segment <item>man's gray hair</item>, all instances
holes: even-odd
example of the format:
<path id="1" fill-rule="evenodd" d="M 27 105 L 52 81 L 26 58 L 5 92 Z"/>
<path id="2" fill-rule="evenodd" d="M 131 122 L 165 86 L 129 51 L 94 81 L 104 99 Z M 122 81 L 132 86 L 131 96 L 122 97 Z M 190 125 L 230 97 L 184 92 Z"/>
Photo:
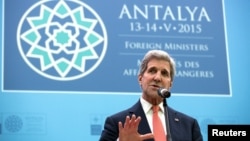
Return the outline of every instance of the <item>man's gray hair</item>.
<path id="1" fill-rule="evenodd" d="M 153 59 L 157 59 L 164 60 L 170 63 L 170 72 L 171 80 L 173 81 L 175 74 L 176 68 L 174 67 L 176 67 L 174 59 L 165 51 L 161 50 L 151 50 L 147 52 L 144 57 L 141 63 L 140 68 L 139 75 L 145 74 L 143 73 L 146 71 L 147 67 L 149 61 Z"/>

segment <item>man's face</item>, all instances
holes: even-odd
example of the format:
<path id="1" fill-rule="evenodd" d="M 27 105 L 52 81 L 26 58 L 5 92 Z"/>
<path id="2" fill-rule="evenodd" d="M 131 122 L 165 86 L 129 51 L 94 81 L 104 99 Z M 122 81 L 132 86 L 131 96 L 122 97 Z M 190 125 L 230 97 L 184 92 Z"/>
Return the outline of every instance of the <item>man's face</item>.
<path id="1" fill-rule="evenodd" d="M 157 93 L 157 90 L 160 88 L 166 88 L 169 90 L 172 85 L 172 82 L 170 74 L 170 63 L 165 61 L 166 60 L 153 59 L 152 60 L 148 62 L 147 68 L 144 74 L 138 76 L 138 80 L 143 92 L 143 97 L 147 99 L 153 99 L 157 98 L 158 99 L 160 98 Z"/>

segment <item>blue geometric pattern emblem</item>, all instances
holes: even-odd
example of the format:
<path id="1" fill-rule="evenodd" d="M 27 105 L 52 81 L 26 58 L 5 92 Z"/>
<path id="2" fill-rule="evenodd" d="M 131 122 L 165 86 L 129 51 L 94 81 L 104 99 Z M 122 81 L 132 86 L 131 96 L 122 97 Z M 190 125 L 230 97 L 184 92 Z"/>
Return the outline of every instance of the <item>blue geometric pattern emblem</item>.
<path id="1" fill-rule="evenodd" d="M 39 74 L 50 79 L 63 81 L 79 79 L 89 74 L 96 69 L 103 59 L 107 49 L 107 33 L 104 24 L 99 16 L 91 7 L 80 1 L 76 0 L 66 1 L 68 0 L 50 1 L 44 0 L 38 2 L 29 8 L 23 15 L 18 25 L 17 34 L 17 42 L 19 51 L 22 57 L 30 68 Z"/>
<path id="2" fill-rule="evenodd" d="M 7 117 L 5 121 L 5 126 L 6 130 L 7 130 L 12 133 L 17 132 L 19 132 L 23 127 L 23 122 L 21 118 L 22 117 L 20 117 L 16 115 L 11 115 Z"/>

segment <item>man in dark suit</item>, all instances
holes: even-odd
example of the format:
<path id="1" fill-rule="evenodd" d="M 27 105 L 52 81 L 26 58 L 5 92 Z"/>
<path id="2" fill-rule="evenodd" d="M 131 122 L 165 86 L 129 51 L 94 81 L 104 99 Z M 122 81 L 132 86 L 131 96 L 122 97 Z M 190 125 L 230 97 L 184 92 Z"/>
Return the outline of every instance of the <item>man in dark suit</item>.
<path id="1" fill-rule="evenodd" d="M 196 119 L 183 113 L 177 111 L 168 106 L 164 108 L 164 98 L 160 97 L 158 93 L 159 88 L 163 88 L 169 90 L 172 86 L 175 73 L 175 64 L 174 60 L 167 52 L 160 50 L 150 50 L 144 57 L 141 63 L 140 70 L 138 77 L 138 81 L 140 86 L 142 90 L 142 95 L 138 101 L 131 107 L 125 110 L 108 117 L 107 118 L 104 125 L 104 129 L 101 134 L 100 141 L 156 141 L 155 136 L 156 135 L 153 131 L 152 106 L 158 105 L 160 108 L 158 114 L 164 126 L 164 136 L 167 138 L 170 134 L 172 141 L 203 141 L 202 134 L 201 134 L 199 125 Z M 166 114 L 166 108 L 168 112 Z M 169 125 L 169 129 L 168 126 L 165 125 Z"/>

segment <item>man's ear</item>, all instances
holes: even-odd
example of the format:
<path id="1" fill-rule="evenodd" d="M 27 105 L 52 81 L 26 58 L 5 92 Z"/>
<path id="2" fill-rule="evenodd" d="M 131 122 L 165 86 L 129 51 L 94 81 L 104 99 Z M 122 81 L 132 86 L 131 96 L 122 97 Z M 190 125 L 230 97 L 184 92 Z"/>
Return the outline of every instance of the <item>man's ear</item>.
<path id="1" fill-rule="evenodd" d="M 173 81 L 171 81 L 170 85 L 170 89 L 172 87 L 173 83 Z"/>
<path id="2" fill-rule="evenodd" d="M 141 81 L 142 77 L 141 75 L 138 75 L 138 79 L 139 85 L 141 85 Z"/>

